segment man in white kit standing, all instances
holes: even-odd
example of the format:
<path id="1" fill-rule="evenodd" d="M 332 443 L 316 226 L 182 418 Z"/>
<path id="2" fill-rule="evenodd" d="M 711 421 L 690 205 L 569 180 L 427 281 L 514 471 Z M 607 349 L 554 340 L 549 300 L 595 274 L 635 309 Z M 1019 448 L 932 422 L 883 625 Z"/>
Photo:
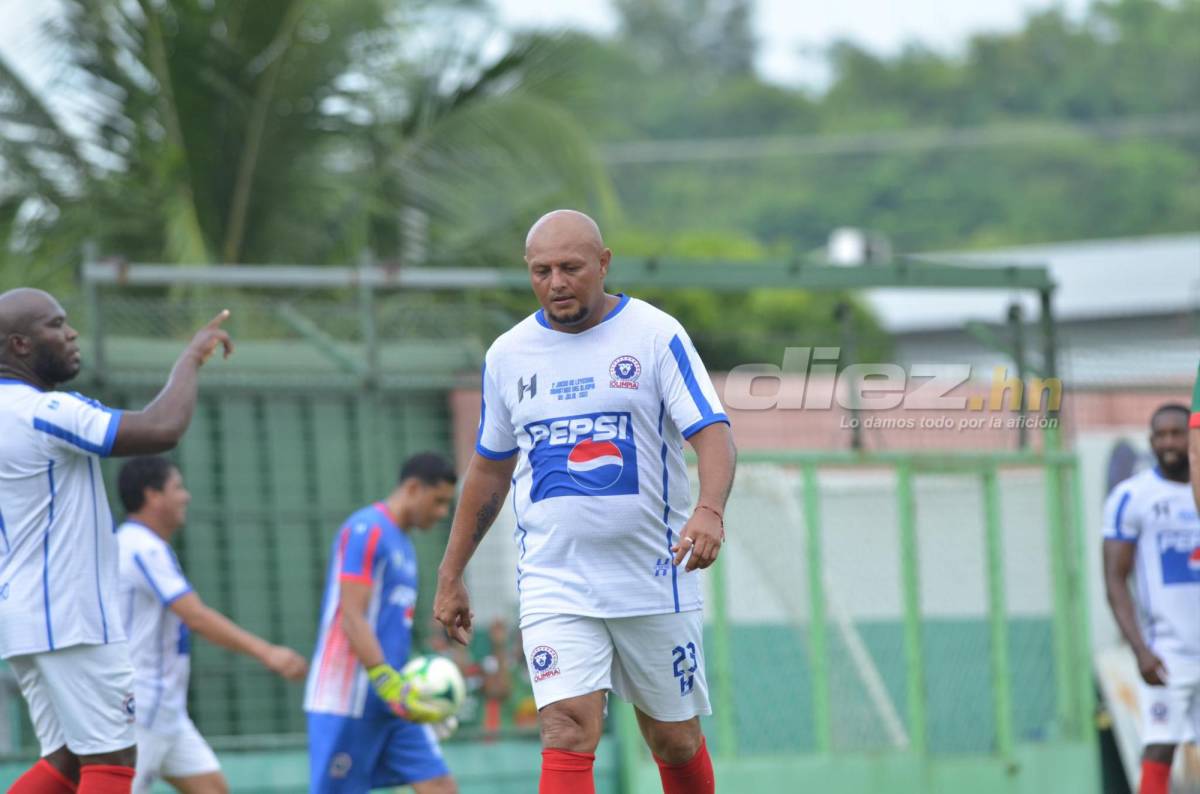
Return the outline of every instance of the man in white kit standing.
<path id="1" fill-rule="evenodd" d="M 1117 484 L 1105 505 L 1103 551 L 1106 592 L 1115 620 L 1134 653 L 1143 682 L 1139 695 L 1142 718 L 1143 750 L 1139 794 L 1167 794 L 1176 745 L 1200 733 L 1200 518 L 1189 485 L 1188 434 L 1189 410 L 1184 404 L 1166 404 L 1155 410 L 1150 423 L 1150 443 L 1157 465 Z M 1136 598 L 1130 595 L 1129 580 L 1132 576 Z"/>
<path id="2" fill-rule="evenodd" d="M 470 599 L 461 577 L 467 563 L 513 485 L 522 637 L 539 714 L 543 748 L 540 794 L 579 794 L 594 791 L 592 768 L 609 689 L 634 704 L 640 729 L 657 760 L 666 794 L 710 794 L 716 786 L 698 716 L 711 713 L 705 676 L 700 573 L 717 558 L 724 536 L 723 511 L 732 484 L 736 455 L 728 422 L 703 365 L 684 329 L 674 318 L 638 299 L 606 293 L 604 283 L 611 257 L 593 220 L 582 213 L 561 209 L 540 218 L 527 235 L 525 259 L 541 309 L 498 338 L 485 355 L 479 432 L 441 567 L 433 614 L 457 641 L 467 642 L 471 627 Z M 699 462 L 700 498 L 692 509 L 683 440 L 694 447 Z"/>
<path id="3" fill-rule="evenodd" d="M 136 716 L 138 755 L 132 794 L 146 794 L 160 778 L 184 794 L 228 794 L 229 788 L 217 758 L 187 713 L 191 634 L 196 633 L 215 644 L 255 659 L 269 670 L 289 680 L 301 680 L 307 671 L 307 660 L 290 648 L 271 643 L 244 629 L 202 601 L 185 576 L 169 542 L 185 523 L 190 496 L 178 467 L 162 456 L 140 456 L 125 462 L 118 475 L 118 492 L 127 516 L 117 530 L 120 558 L 121 610 L 135 670 L 135 695 L 139 706 Z"/>
<path id="4" fill-rule="evenodd" d="M 43 757 L 8 789 L 11 794 L 128 794 L 134 773 L 135 751 L 133 673 L 119 609 L 117 578 L 117 543 L 99 465 L 99 457 L 159 452 L 175 447 L 187 428 L 196 404 L 198 369 L 220 345 L 228 356 L 233 346 L 220 325 L 229 314 L 224 311 L 197 333 L 175 364 L 167 385 L 143 411 L 113 410 L 81 395 L 56 390 L 79 373 L 81 360 L 76 334 L 59 302 L 44 291 L 21 288 L 0 294 L 0 656 L 10 663 L 26 701 Z"/>

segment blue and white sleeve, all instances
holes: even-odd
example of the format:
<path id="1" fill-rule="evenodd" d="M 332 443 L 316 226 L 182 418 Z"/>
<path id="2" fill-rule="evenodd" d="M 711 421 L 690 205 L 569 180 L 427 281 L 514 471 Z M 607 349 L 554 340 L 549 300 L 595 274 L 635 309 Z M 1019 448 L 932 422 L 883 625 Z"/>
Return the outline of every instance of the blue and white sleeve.
<path id="1" fill-rule="evenodd" d="M 35 409 L 33 422 L 34 428 L 45 435 L 51 447 L 61 451 L 106 457 L 111 454 L 123 412 L 105 406 L 97 401 L 76 393 L 48 392 L 42 398 Z"/>
<path id="2" fill-rule="evenodd" d="M 672 328 L 666 329 L 659 339 L 656 363 L 661 391 L 667 413 L 685 438 L 689 438 L 703 428 L 718 422 L 729 424 L 729 419 L 725 413 L 705 367 L 684 329 L 677 324 Z"/>
<path id="3" fill-rule="evenodd" d="M 481 400 L 479 424 L 475 449 L 478 454 L 492 460 L 503 460 L 509 458 L 518 451 L 518 446 L 511 422 L 510 413 L 501 393 L 495 374 L 494 368 L 489 369 L 486 359 L 481 376 Z"/>
<path id="4" fill-rule="evenodd" d="M 165 548 L 144 548 L 134 553 L 134 560 L 138 573 L 138 586 L 154 595 L 163 606 L 168 606 L 183 596 L 192 591 L 192 587 L 180 569 L 169 549 Z"/>
<path id="5" fill-rule="evenodd" d="M 1136 543 L 1140 535 L 1140 523 L 1135 509 L 1131 505 L 1132 491 L 1126 484 L 1119 484 L 1107 497 L 1103 513 L 1103 537 L 1107 540 L 1114 540 L 1132 543 Z"/>

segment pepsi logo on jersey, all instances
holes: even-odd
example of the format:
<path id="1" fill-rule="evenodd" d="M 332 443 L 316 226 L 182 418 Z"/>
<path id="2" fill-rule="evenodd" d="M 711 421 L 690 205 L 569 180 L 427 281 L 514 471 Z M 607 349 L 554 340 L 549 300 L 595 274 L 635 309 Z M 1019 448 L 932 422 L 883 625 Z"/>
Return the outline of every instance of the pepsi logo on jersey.
<path id="1" fill-rule="evenodd" d="M 549 419 L 528 424 L 524 428 L 531 441 L 529 456 L 532 471 L 531 502 L 561 496 L 612 496 L 638 493 L 637 451 L 631 424 L 631 415 L 627 412 L 595 413 Z"/>
<path id="2" fill-rule="evenodd" d="M 1163 585 L 1200 584 L 1200 532 L 1185 530 L 1169 530 L 1160 532 L 1157 539 L 1162 573 Z"/>

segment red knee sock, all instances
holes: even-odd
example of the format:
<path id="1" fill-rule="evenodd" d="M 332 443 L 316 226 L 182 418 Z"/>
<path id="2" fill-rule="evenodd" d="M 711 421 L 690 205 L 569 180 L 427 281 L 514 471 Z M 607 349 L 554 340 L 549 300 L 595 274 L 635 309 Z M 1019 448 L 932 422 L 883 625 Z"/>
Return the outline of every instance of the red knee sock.
<path id="1" fill-rule="evenodd" d="M 659 768 L 664 794 L 715 794 L 715 778 L 711 761 L 703 736 L 701 745 L 693 757 L 683 764 L 671 765 L 655 756 L 655 760 Z"/>
<path id="2" fill-rule="evenodd" d="M 74 794 L 78 788 L 73 782 L 43 758 L 13 783 L 7 794 Z"/>
<path id="3" fill-rule="evenodd" d="M 81 781 L 78 790 L 78 794 L 130 794 L 135 771 L 129 767 L 110 765 L 86 765 L 81 768 Z"/>
<path id="4" fill-rule="evenodd" d="M 557 749 L 544 749 L 542 753 L 542 769 L 538 794 L 595 794 L 593 775 L 594 754 L 580 753 Z"/>
<path id="5" fill-rule="evenodd" d="M 1147 760 L 1143 760 L 1141 766 L 1141 783 L 1137 794 L 1168 794 L 1171 765 Z"/>

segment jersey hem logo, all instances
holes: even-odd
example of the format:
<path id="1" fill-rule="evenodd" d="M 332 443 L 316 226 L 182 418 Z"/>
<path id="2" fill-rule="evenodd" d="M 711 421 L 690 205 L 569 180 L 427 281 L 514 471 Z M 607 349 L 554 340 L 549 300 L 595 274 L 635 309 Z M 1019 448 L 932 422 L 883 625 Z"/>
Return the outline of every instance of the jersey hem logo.
<path id="1" fill-rule="evenodd" d="M 642 370 L 639 360 L 631 355 L 622 355 L 613 360 L 609 367 L 610 379 L 609 388 L 639 389 L 639 385 L 637 382 Z"/>

